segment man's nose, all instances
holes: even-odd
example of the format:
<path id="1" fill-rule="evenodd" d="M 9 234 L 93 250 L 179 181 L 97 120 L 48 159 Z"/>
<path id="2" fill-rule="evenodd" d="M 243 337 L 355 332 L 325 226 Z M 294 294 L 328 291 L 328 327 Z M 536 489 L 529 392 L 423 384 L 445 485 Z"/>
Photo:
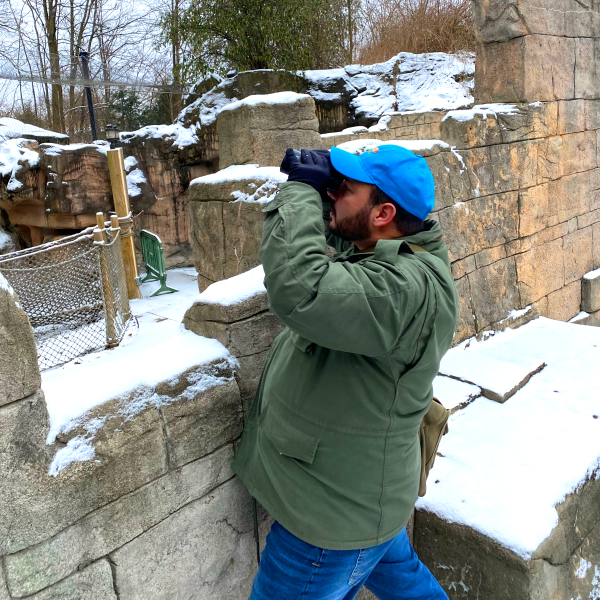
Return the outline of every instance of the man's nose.
<path id="1" fill-rule="evenodd" d="M 339 197 L 339 190 L 335 192 L 331 190 L 327 190 L 327 193 L 330 198 L 336 203 Z"/>

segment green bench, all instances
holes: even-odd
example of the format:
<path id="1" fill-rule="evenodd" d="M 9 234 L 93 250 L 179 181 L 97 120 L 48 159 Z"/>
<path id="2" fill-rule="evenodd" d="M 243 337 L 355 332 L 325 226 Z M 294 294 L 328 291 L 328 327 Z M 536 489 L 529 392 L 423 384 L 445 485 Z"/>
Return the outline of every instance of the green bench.
<path id="1" fill-rule="evenodd" d="M 158 235 L 146 230 L 141 230 L 140 234 L 140 238 L 142 250 L 142 256 L 146 272 L 146 276 L 141 280 L 141 284 L 148 281 L 160 281 L 160 287 L 149 297 L 153 297 L 163 292 L 171 293 L 179 291 L 166 285 L 167 275 L 164 258 L 164 251 L 161 240 Z"/>

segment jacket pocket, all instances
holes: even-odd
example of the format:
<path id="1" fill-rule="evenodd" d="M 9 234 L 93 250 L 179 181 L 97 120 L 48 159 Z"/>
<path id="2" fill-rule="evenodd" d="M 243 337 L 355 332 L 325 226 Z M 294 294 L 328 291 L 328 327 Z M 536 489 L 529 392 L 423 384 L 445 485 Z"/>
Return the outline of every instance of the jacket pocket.
<path id="1" fill-rule="evenodd" d="M 261 418 L 260 426 L 267 437 L 273 444 L 280 454 L 312 464 L 319 444 L 319 439 L 298 429 L 286 420 L 274 412 L 272 407 L 268 406 L 265 410 Z"/>

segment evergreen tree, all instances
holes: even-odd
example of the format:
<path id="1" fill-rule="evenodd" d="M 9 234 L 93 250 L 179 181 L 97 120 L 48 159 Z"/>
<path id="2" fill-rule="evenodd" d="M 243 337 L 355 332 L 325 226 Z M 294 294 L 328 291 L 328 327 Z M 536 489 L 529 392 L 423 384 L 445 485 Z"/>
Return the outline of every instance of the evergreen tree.
<path id="1" fill-rule="evenodd" d="M 339 66 L 341 57 L 347 58 L 346 40 L 348 16 L 344 12 L 345 2 L 336 4 L 323 0 L 196 0 L 182 13 L 177 34 L 184 38 L 192 51 L 182 57 L 181 66 L 184 80 L 192 80 L 212 71 L 223 73 L 229 69 L 245 70 L 262 69 L 281 69 L 292 71 Z M 163 39 L 167 44 L 172 31 L 172 17 L 165 13 L 162 22 Z"/>

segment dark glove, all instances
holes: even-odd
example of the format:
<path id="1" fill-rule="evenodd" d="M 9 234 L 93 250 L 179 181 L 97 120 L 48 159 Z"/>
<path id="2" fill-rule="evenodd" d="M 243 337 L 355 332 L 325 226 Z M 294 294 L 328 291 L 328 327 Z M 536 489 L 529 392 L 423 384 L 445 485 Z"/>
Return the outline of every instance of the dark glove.
<path id="1" fill-rule="evenodd" d="M 300 182 L 311 186 L 318 192 L 324 201 L 328 201 L 327 190 L 332 179 L 333 171 L 329 156 L 329 151 L 319 150 L 314 151 L 302 149 L 299 157 L 296 151 L 290 148 L 286 150 L 286 154 L 280 168 L 281 171 L 289 174 L 288 179 L 289 182 Z"/>

